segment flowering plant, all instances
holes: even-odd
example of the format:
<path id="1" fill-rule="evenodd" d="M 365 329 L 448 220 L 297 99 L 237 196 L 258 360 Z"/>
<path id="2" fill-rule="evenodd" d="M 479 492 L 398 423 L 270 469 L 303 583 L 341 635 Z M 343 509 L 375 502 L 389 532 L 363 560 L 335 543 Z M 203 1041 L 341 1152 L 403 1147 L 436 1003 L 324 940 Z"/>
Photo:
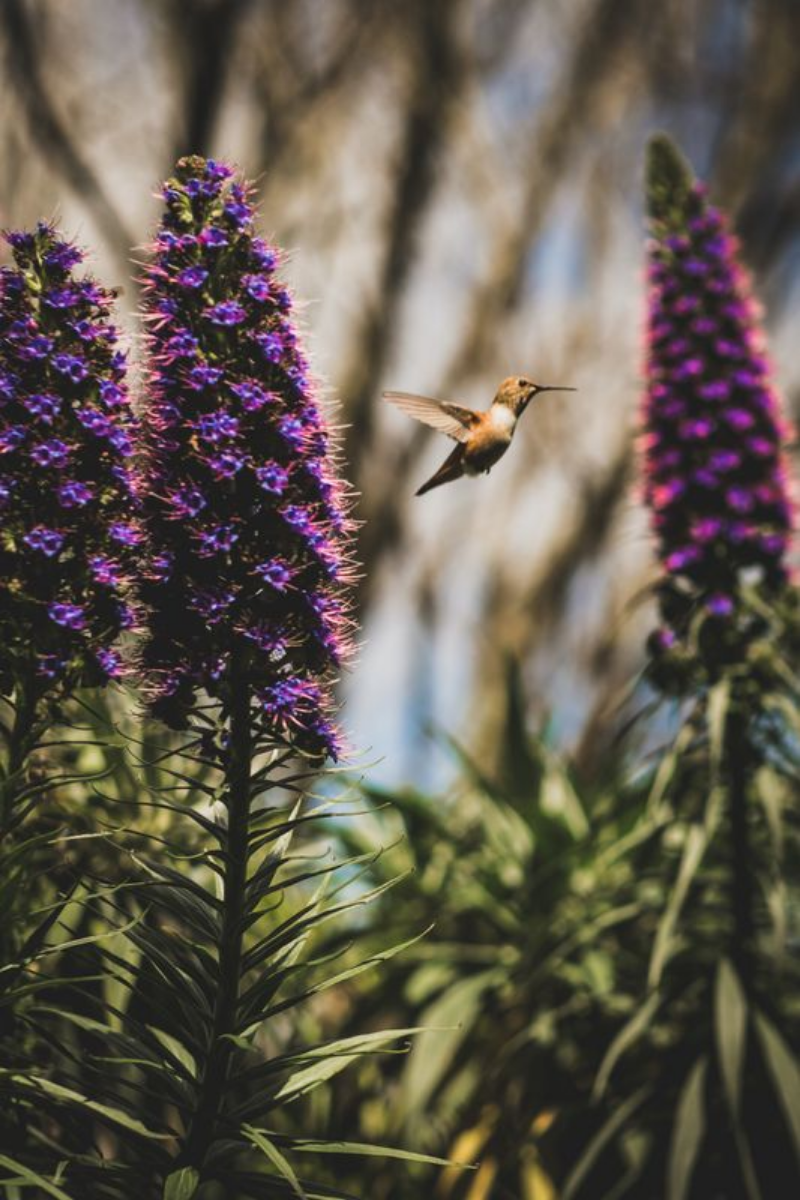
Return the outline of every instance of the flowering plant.
<path id="1" fill-rule="evenodd" d="M 659 589 L 663 625 L 651 643 L 657 654 L 676 648 L 679 653 L 696 634 L 694 654 L 711 672 L 743 654 L 743 647 L 764 632 L 763 616 L 748 602 L 748 589 L 773 599 L 783 591 L 788 576 L 787 553 L 794 518 L 785 450 L 790 431 L 780 411 L 746 274 L 737 261 L 737 244 L 722 213 L 713 207 L 668 139 L 655 138 L 650 149 L 648 199 L 650 215 L 648 348 L 643 423 L 644 496 L 650 511 L 664 573 Z"/>
<path id="2" fill-rule="evenodd" d="M 147 439 L 143 491 L 150 566 L 143 590 L 151 615 L 142 662 L 155 712 L 176 726 L 184 722 L 199 689 L 230 707 L 233 664 L 252 692 L 255 740 L 291 742 L 295 750 L 336 758 L 339 738 L 331 719 L 331 679 L 350 651 L 346 586 L 352 577 L 346 497 L 336 473 L 331 441 L 293 319 L 290 294 L 277 276 L 279 253 L 253 233 L 253 211 L 245 185 L 233 180 L 230 168 L 210 160 L 183 159 L 164 189 L 165 211 L 145 277 L 151 367 L 145 425 Z"/>
<path id="3" fill-rule="evenodd" d="M 34 232 L 7 233 L 15 264 L 0 270 L 0 502 L 4 527 L 0 543 L 0 691 L 8 694 L 24 680 L 29 692 L 99 683 L 122 673 L 122 661 L 114 643 L 135 620 L 128 593 L 133 553 L 142 536 L 135 518 L 136 496 L 131 468 L 137 425 L 125 384 L 126 364 L 110 314 L 111 295 L 90 278 L 76 279 L 74 269 L 84 257 L 79 249 L 60 238 L 51 225 L 40 224 Z"/>

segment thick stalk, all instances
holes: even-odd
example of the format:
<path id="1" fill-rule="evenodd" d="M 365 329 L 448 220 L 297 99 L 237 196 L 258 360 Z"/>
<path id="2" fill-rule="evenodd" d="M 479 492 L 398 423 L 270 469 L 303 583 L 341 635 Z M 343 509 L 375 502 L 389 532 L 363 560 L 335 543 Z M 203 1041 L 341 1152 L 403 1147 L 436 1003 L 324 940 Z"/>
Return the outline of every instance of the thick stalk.
<path id="1" fill-rule="evenodd" d="M 740 712 L 735 709 L 728 722 L 726 755 L 727 783 L 730 807 L 733 892 L 732 896 L 733 928 L 731 955 L 745 989 L 749 986 L 752 941 L 754 928 L 753 905 L 754 898 L 747 804 L 748 778 L 750 767 L 746 721 Z"/>
<path id="2" fill-rule="evenodd" d="M 6 751 L 0 776 L 0 875 L 4 873 L 6 857 L 14 848 L 14 834 L 22 819 L 19 797 L 26 783 L 26 762 L 41 732 L 42 724 L 37 718 L 41 692 L 30 677 L 19 683 L 15 690 L 13 716 L 6 734 Z M 0 929 L 0 964 L 4 969 L 1 990 L 10 995 L 22 969 L 18 959 L 18 952 L 25 939 L 24 931 L 28 924 L 24 897 L 26 888 L 19 885 L 12 890 Z M 10 1037 L 14 1028 L 15 1010 L 13 1005 L 5 1004 L 0 1008 L 0 1037 Z"/>
<path id="3" fill-rule="evenodd" d="M 219 978 L 208 1057 L 195 1113 L 189 1128 L 181 1161 L 185 1165 L 200 1166 L 211 1144 L 227 1082 L 233 1046 L 226 1036 L 235 1031 L 240 982 L 247 873 L 252 749 L 249 688 L 241 671 L 231 671 L 232 687 L 229 757 L 226 772 L 228 823 L 225 847 L 223 892 L 224 914 L 218 950 Z"/>
<path id="4" fill-rule="evenodd" d="M 8 732 L 4 776 L 0 784 L 0 839 L 4 838 L 15 826 L 15 800 L 21 788 L 18 776 L 24 765 L 38 735 L 36 716 L 40 696 L 32 682 L 27 680 L 16 689 L 13 721 Z"/>

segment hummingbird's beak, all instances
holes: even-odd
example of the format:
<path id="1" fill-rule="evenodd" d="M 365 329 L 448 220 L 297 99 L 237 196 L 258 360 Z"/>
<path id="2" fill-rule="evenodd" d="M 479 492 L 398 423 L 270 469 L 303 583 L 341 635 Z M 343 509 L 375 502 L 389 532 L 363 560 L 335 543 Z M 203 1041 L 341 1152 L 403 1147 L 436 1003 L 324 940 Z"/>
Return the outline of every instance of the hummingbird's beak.
<path id="1" fill-rule="evenodd" d="M 537 386 L 535 390 L 535 394 L 539 394 L 544 392 L 561 391 L 568 391 L 573 392 L 579 390 L 575 387 L 557 386 Z"/>

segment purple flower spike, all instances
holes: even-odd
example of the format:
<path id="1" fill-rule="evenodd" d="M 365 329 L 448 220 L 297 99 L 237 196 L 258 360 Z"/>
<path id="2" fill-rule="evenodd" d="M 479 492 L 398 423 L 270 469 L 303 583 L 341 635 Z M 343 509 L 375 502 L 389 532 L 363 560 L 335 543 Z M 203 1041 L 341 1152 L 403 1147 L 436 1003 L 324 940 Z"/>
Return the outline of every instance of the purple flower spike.
<path id="1" fill-rule="evenodd" d="M 78 279 L 72 272 L 83 256 L 76 248 L 61 240 L 52 226 L 39 225 L 35 232 L 6 235 L 13 252 L 13 264 L 0 270 L 0 475 L 4 536 L 0 541 L 0 679 L 39 678 L 37 687 L 95 685 L 120 672 L 116 656 L 113 673 L 104 666 L 122 627 L 121 606 L 132 565 L 113 538 L 115 521 L 133 522 L 136 500 L 124 460 L 131 449 L 137 428 L 126 393 L 124 357 L 113 349 L 118 335 L 110 320 L 110 296 L 90 279 Z M 118 569 L 98 575 L 94 564 L 113 560 Z"/>
<path id="2" fill-rule="evenodd" d="M 737 261 L 737 246 L 722 214 L 708 203 L 704 189 L 693 180 L 687 166 L 667 138 L 657 137 L 651 143 L 648 170 L 648 197 L 650 210 L 648 347 L 641 441 L 645 493 L 665 574 L 661 586 L 662 618 L 678 639 L 685 639 L 694 613 L 704 611 L 716 618 L 735 616 L 744 573 L 775 593 L 788 579 L 784 557 L 790 538 L 793 510 L 787 487 L 788 472 L 784 446 L 786 431 L 775 392 L 770 385 L 748 281 Z"/>
<path id="3" fill-rule="evenodd" d="M 338 753 L 338 740 L 331 718 L 335 672 L 348 653 L 351 625 L 344 582 L 351 570 L 348 508 L 313 385 L 291 321 L 289 295 L 273 275 L 280 254 L 252 233 L 254 215 L 247 188 L 231 179 L 231 170 L 198 158 L 182 159 L 163 193 L 166 206 L 144 281 L 150 372 L 144 428 L 145 456 L 142 494 L 150 557 L 143 590 L 150 621 L 141 664 L 154 711 L 174 725 L 186 724 L 199 690 L 219 700 L 227 712 L 244 663 L 256 739 L 262 745 L 286 744 L 316 757 Z"/>

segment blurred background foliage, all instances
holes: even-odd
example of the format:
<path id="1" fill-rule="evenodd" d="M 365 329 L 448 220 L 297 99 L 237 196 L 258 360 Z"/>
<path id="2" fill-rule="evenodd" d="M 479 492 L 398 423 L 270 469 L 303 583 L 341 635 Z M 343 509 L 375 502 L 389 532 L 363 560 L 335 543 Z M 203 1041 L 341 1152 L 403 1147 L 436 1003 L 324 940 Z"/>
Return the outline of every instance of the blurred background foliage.
<path id="1" fill-rule="evenodd" d="M 789 412 L 800 413 L 800 361 L 796 340 L 800 243 L 800 7 L 791 0 L 568 0 L 116 0 L 3 0 L 4 71 L 0 80 L 0 223 L 15 226 L 55 213 L 64 230 L 97 247 L 97 273 L 119 286 L 130 329 L 139 300 L 131 268 L 154 224 L 153 190 L 179 153 L 219 154 L 259 178 L 267 231 L 293 254 L 289 274 L 303 301 L 315 362 L 342 404 L 348 471 L 360 493 L 363 651 L 343 694 L 352 740 L 370 759 L 362 813 L 336 826 L 340 854 L 373 856 L 354 889 L 400 880 L 360 914 L 358 959 L 429 931 L 402 954 L 317 999 L 301 1015 L 304 1039 L 430 1025 L 408 1054 L 371 1057 L 298 1110 L 298 1129 L 447 1155 L 477 1170 L 342 1158 L 331 1182 L 377 1200 L 552 1200 L 572 1184 L 578 1196 L 621 1196 L 647 1157 L 647 1121 L 625 1134 L 651 1059 L 668 1056 L 688 1011 L 727 1021 L 739 1002 L 730 975 L 707 976 L 703 995 L 659 1022 L 644 1003 L 641 976 L 688 839 L 657 761 L 676 769 L 686 745 L 658 760 L 679 726 L 663 714 L 620 737 L 647 697 L 630 685 L 642 665 L 654 568 L 632 467 L 643 314 L 641 163 L 646 134 L 663 127 L 676 137 L 733 218 L 766 308 L 766 327 Z M 421 502 L 412 493 L 443 453 L 437 438 L 380 405 L 381 387 L 413 389 L 483 407 L 501 377 L 517 371 L 579 392 L 546 400 L 526 418 L 512 453 L 489 479 L 449 487 Z M 86 806 L 86 788 L 60 787 L 42 808 L 41 833 L 95 834 L 126 823 L 150 784 L 128 755 L 74 744 L 51 751 L 51 766 L 110 774 Z M 114 876 L 116 851 L 102 835 L 54 841 L 67 875 Z M 794 830 L 774 818 L 791 807 L 792 783 L 766 779 L 763 837 L 778 836 L 787 863 L 795 860 Z M 643 1011 L 644 1045 L 617 1093 L 607 1047 Z M 800 1083 L 760 1025 L 767 1055 L 748 1057 L 749 1080 L 773 1066 L 799 1104 Z M 331 922 L 319 936 L 318 952 L 348 961 L 353 926 Z M 777 939 L 796 948 L 796 910 L 779 894 L 769 915 Z M 713 862 L 686 921 L 714 910 L 722 871 Z M 733 1158 L 730 1178 L 700 1179 L 701 1195 L 749 1196 Z M 676 778 L 688 823 L 700 812 L 704 766 L 694 776 Z M 779 1105 L 764 1112 L 795 1155 L 798 1120 Z M 165 837 L 169 815 L 138 809 L 137 836 Z M 664 1101 L 693 1112 L 680 1057 Z M 48 841 L 41 903 L 62 883 Z M 590 1146 L 600 1173 L 584 1192 L 579 1149 Z"/>

